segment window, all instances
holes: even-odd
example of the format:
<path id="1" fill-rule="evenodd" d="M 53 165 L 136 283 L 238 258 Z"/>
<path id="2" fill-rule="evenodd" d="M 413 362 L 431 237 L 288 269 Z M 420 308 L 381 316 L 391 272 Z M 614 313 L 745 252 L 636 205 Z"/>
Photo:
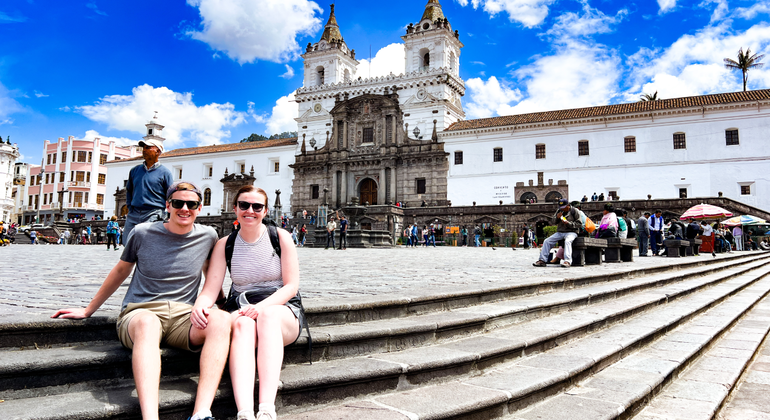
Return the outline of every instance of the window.
<path id="1" fill-rule="evenodd" d="M 311 199 L 318 199 L 319 197 L 319 185 L 311 185 Z"/>
<path id="2" fill-rule="evenodd" d="M 363 131 L 363 137 L 362 142 L 365 143 L 372 143 L 373 141 L 373 128 L 364 128 Z"/>
<path id="3" fill-rule="evenodd" d="M 91 163 L 92 161 L 92 152 L 89 151 L 88 154 L 88 163 Z"/>
<path id="4" fill-rule="evenodd" d="M 106 182 L 106 174 L 100 174 L 102 173 L 98 174 L 98 184 L 100 185 L 104 185 Z"/>
<path id="5" fill-rule="evenodd" d="M 182 168 L 176 168 L 177 170 L 177 179 L 182 179 L 183 172 Z"/>
<path id="6" fill-rule="evenodd" d="M 81 171 L 77 171 L 76 174 L 76 181 L 79 182 L 83 182 L 85 179 L 85 173 Z"/>
<path id="7" fill-rule="evenodd" d="M 726 145 L 739 145 L 739 137 L 738 130 L 736 129 L 729 129 L 725 131 L 726 137 Z"/>
<path id="8" fill-rule="evenodd" d="M 613 190 L 609 190 L 611 191 L 608 191 L 608 195 L 609 201 L 611 201 L 617 199 L 618 196 L 617 191 Z"/>
<path id="9" fill-rule="evenodd" d="M 635 137 L 631 136 L 629 136 L 624 138 L 624 149 L 626 153 L 629 153 L 636 152 L 636 141 Z"/>
<path id="10" fill-rule="evenodd" d="M 741 185 L 740 188 L 740 194 L 743 195 L 751 195 L 751 185 Z"/>
<path id="11" fill-rule="evenodd" d="M 55 164 L 57 163 L 57 154 L 55 153 L 53 154 L 52 155 L 52 163 Z"/>
<path id="12" fill-rule="evenodd" d="M 319 65 L 316 69 L 317 76 L 316 79 L 317 85 L 323 85 L 325 82 L 324 71 L 324 67 Z"/>
<path id="13" fill-rule="evenodd" d="M 87 156 L 87 152 L 83 151 L 78 151 L 77 154 L 77 162 L 86 162 Z M 73 154 L 73 158 L 75 157 Z"/>
<path id="14" fill-rule="evenodd" d="M 463 163 L 463 152 L 461 151 L 455 151 L 454 156 L 454 164 L 457 165 L 462 165 Z"/>
<path id="15" fill-rule="evenodd" d="M 687 188 L 679 188 L 679 198 L 687 198 Z"/>
<path id="16" fill-rule="evenodd" d="M 686 144 L 685 133 L 675 133 L 673 136 L 673 148 L 676 149 L 686 149 Z"/>
<path id="17" fill-rule="evenodd" d="M 71 175 L 70 179 L 71 183 L 73 181 L 75 181 L 75 171 L 71 171 Z"/>
<path id="18" fill-rule="evenodd" d="M 589 154 L 589 141 L 587 140 L 582 140 L 578 142 L 578 155 L 581 156 L 588 156 Z"/>
<path id="19" fill-rule="evenodd" d="M 28 201 L 28 205 L 30 205 L 31 207 L 33 200 L 33 196 L 31 195 L 29 195 Z"/>
<path id="20" fill-rule="evenodd" d="M 91 181 L 90 177 L 91 179 L 91 174 L 90 172 L 86 172 L 86 182 L 90 182 Z"/>
<path id="21" fill-rule="evenodd" d="M 45 176 L 45 184 L 51 183 L 49 181 L 50 174 L 46 173 Z"/>
<path id="22" fill-rule="evenodd" d="M 97 194 L 97 203 L 95 204 L 102 205 L 104 204 L 104 194 Z"/>
<path id="23" fill-rule="evenodd" d="M 65 182 L 65 172 L 60 172 L 59 182 L 61 183 Z"/>
<path id="24" fill-rule="evenodd" d="M 81 192 L 75 192 L 74 197 L 74 203 L 76 207 L 78 207 L 82 206 L 83 198 L 83 193 Z"/>
<path id="25" fill-rule="evenodd" d="M 211 190 L 210 188 L 206 188 L 204 191 L 203 198 L 203 205 L 206 206 L 210 206 L 211 204 Z"/>
<path id="26" fill-rule="evenodd" d="M 213 176 L 213 165 L 209 164 L 205 164 L 207 165 L 204 165 L 203 178 L 206 179 L 211 179 Z"/>
<path id="27" fill-rule="evenodd" d="M 150 128 L 148 130 L 148 135 L 151 135 L 149 136 L 153 135 L 153 130 L 154 129 Z"/>
<path id="28" fill-rule="evenodd" d="M 419 194 L 425 194 L 426 192 L 426 182 L 425 178 L 419 178 L 415 180 L 416 182 L 416 193 Z"/>
<path id="29" fill-rule="evenodd" d="M 101 165 L 105 165 L 107 161 L 108 155 L 106 154 L 100 154 L 100 159 L 99 164 Z"/>
<path id="30" fill-rule="evenodd" d="M 43 205 L 47 205 L 48 203 L 48 194 L 44 194 L 43 197 Z"/>
<path id="31" fill-rule="evenodd" d="M 536 156 L 536 159 L 545 159 L 546 157 L 546 149 L 545 144 L 538 144 L 537 143 L 535 152 Z"/>
<path id="32" fill-rule="evenodd" d="M 47 164 L 50 165 L 52 160 L 52 156 L 53 155 L 49 154 L 47 156 Z"/>
<path id="33" fill-rule="evenodd" d="M 62 156 L 61 160 L 62 162 L 66 162 L 67 152 L 62 152 Z"/>
<path id="34" fill-rule="evenodd" d="M 89 202 L 89 192 L 85 192 L 84 195 L 84 202 L 87 203 Z"/>
<path id="35" fill-rule="evenodd" d="M 502 162 L 503 160 L 503 149 L 501 148 L 494 148 L 493 153 L 493 161 L 496 162 Z"/>

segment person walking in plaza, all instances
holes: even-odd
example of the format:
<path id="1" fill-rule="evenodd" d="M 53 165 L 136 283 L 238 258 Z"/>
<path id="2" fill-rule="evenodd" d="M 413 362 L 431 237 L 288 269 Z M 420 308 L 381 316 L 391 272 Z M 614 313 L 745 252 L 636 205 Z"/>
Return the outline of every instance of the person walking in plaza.
<path id="1" fill-rule="evenodd" d="M 649 218 L 650 234 L 650 244 L 652 251 L 652 255 L 655 256 L 659 255 L 660 251 L 660 246 L 662 243 L 662 237 L 664 225 L 664 221 L 662 217 L 662 210 L 656 210 L 654 215 Z"/>
<path id="2" fill-rule="evenodd" d="M 230 316 L 225 312 L 212 307 L 221 290 L 221 283 L 206 281 L 200 295 L 196 298 L 203 276 L 209 264 L 209 256 L 217 240 L 217 233 L 213 228 L 193 223 L 200 211 L 201 191 L 191 183 L 179 182 L 168 188 L 166 208 L 170 215 L 168 222 L 158 221 L 137 226 L 119 261 L 110 272 L 94 297 L 86 308 L 71 308 L 58 310 L 51 318 L 83 319 L 92 316 L 121 285 L 136 267 L 124 299 L 116 327 L 119 339 L 124 346 L 132 350 L 132 365 L 138 398 L 143 420 L 159 419 L 159 385 L 161 374 L 160 343 L 195 352 L 200 352 L 200 373 L 192 420 L 213 420 L 211 408 L 228 355 L 230 338 Z"/>
<path id="3" fill-rule="evenodd" d="M 113 243 L 114 250 L 118 250 L 117 241 L 117 234 L 119 226 L 117 218 L 114 214 L 110 219 L 107 224 L 107 250 L 111 249 L 110 248 L 110 244 Z"/>
<path id="4" fill-rule="evenodd" d="M 327 225 L 326 223 L 327 237 L 326 245 L 325 249 L 328 249 L 330 244 L 333 250 L 335 247 L 335 231 L 337 227 L 334 216 L 330 216 Z"/>
<path id="5" fill-rule="evenodd" d="M 417 246 L 419 242 L 418 235 L 419 235 L 418 230 L 419 230 L 416 223 L 413 223 L 411 229 L 411 233 L 412 247 L 417 247 Z"/>
<path id="6" fill-rule="evenodd" d="M 67 229 L 63 232 L 64 238 L 64 245 L 70 244 L 69 243 L 71 239 L 71 233 L 69 229 Z"/>
<path id="7" fill-rule="evenodd" d="M 732 234 L 734 239 L 736 250 L 737 251 L 742 251 L 744 250 L 743 235 L 742 227 L 739 225 L 734 228 L 733 227 Z"/>
<path id="8" fill-rule="evenodd" d="M 474 229 L 474 245 L 475 247 L 479 247 L 481 246 L 480 239 L 482 232 L 482 231 L 479 225 L 476 225 Z"/>
<path id="9" fill-rule="evenodd" d="M 299 245 L 300 247 L 304 247 L 305 242 L 307 233 L 307 229 L 306 224 L 303 223 L 302 226 L 299 231 Z"/>
<path id="10" fill-rule="evenodd" d="M 637 234 L 639 246 L 639 256 L 648 256 L 648 251 L 650 235 L 649 220 L 650 212 L 645 212 L 642 217 L 637 220 Z"/>
<path id="11" fill-rule="evenodd" d="M 30 238 L 31 240 L 31 244 L 36 244 L 36 241 L 37 233 L 35 230 L 31 230 L 29 233 Z"/>
<path id="12" fill-rule="evenodd" d="M 338 218 L 340 218 L 340 241 L 339 250 L 345 250 L 347 246 L 347 238 L 348 222 L 344 214 Z"/>
<path id="13" fill-rule="evenodd" d="M 305 322 L 299 294 L 299 272 L 297 252 L 288 233 L 262 223 L 268 212 L 268 197 L 264 190 L 251 186 L 244 186 L 235 195 L 233 209 L 241 225 L 240 231 L 218 241 L 213 251 L 207 280 L 221 288 L 228 268 L 233 282 L 224 308 L 231 313 L 232 336 L 230 348 L 229 366 L 238 420 L 276 420 L 275 401 L 278 389 L 285 347 L 296 341 Z M 258 411 L 255 417 L 254 402 L 255 372 L 258 372 Z M 199 304 L 204 307 L 214 302 L 204 301 Z"/>
<path id="14" fill-rule="evenodd" d="M 524 249 L 529 249 L 531 245 L 530 234 L 530 230 L 527 224 L 525 224 L 523 228 L 522 233 L 523 243 Z"/>
<path id="15" fill-rule="evenodd" d="M 465 226 L 463 226 L 461 230 L 462 242 L 462 247 L 467 247 L 468 232 Z"/>
<path id="16" fill-rule="evenodd" d="M 163 220 L 165 213 L 165 193 L 174 181 L 170 170 L 160 164 L 158 160 L 164 149 L 162 141 L 154 139 L 141 140 L 138 144 L 142 149 L 143 163 L 131 168 L 126 186 L 126 200 L 128 211 L 123 230 L 123 244 L 126 245 L 135 226 L 141 223 L 150 221 Z"/>
<path id="17" fill-rule="evenodd" d="M 561 263 L 563 267 L 570 268 L 572 261 L 572 242 L 577 238 L 578 232 L 582 225 L 579 212 L 574 208 L 570 204 L 566 199 L 560 199 L 558 203 L 559 207 L 553 217 L 552 223 L 557 225 L 557 231 L 543 242 L 539 258 L 533 265 L 537 267 L 546 267 L 550 255 L 550 251 L 553 246 L 557 245 L 559 240 L 564 240 L 564 257 Z"/>

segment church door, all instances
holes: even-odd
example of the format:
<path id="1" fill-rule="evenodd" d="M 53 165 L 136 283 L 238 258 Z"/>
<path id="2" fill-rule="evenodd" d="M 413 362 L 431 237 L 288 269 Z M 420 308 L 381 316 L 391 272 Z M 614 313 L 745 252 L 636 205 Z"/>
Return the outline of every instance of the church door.
<path id="1" fill-rule="evenodd" d="M 374 180 L 370 178 L 368 178 L 361 182 L 360 187 L 360 193 L 359 197 L 361 206 L 367 202 L 371 205 L 377 205 L 377 186 Z"/>

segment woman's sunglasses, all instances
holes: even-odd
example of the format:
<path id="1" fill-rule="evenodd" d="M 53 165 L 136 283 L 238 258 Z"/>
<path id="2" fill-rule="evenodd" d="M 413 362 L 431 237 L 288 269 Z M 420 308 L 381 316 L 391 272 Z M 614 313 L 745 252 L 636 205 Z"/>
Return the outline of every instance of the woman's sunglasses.
<path id="1" fill-rule="evenodd" d="M 237 203 L 240 210 L 245 211 L 249 209 L 250 206 L 252 208 L 254 212 L 258 213 L 262 211 L 264 209 L 265 205 L 261 203 L 251 203 L 244 201 L 238 201 Z"/>
<path id="2" fill-rule="evenodd" d="M 189 201 L 176 199 L 172 199 L 170 200 L 171 206 L 175 209 L 181 209 L 186 205 L 189 210 L 194 210 L 198 208 L 200 204 L 200 201 Z"/>

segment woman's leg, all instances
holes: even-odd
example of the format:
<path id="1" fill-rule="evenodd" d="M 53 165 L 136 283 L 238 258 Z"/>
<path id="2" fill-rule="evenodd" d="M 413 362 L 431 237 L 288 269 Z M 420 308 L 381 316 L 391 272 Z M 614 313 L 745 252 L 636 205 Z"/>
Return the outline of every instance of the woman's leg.
<path id="1" fill-rule="evenodd" d="M 299 333 L 299 324 L 291 309 L 282 305 L 275 305 L 264 309 L 257 319 L 257 333 L 258 337 L 257 356 L 257 367 L 259 374 L 259 403 L 264 404 L 274 404 L 277 392 L 284 352 L 284 346 L 294 342 Z M 251 383 L 253 387 L 253 375 Z M 239 410 L 243 409 L 239 405 Z"/>
<path id="2" fill-rule="evenodd" d="M 230 351 L 229 364 L 230 376 L 233 388 L 234 395 L 238 411 L 242 411 L 246 410 L 253 411 L 254 407 L 255 362 L 254 351 L 256 344 L 256 321 L 248 317 L 241 316 L 236 311 L 232 315 L 232 335 Z"/>

